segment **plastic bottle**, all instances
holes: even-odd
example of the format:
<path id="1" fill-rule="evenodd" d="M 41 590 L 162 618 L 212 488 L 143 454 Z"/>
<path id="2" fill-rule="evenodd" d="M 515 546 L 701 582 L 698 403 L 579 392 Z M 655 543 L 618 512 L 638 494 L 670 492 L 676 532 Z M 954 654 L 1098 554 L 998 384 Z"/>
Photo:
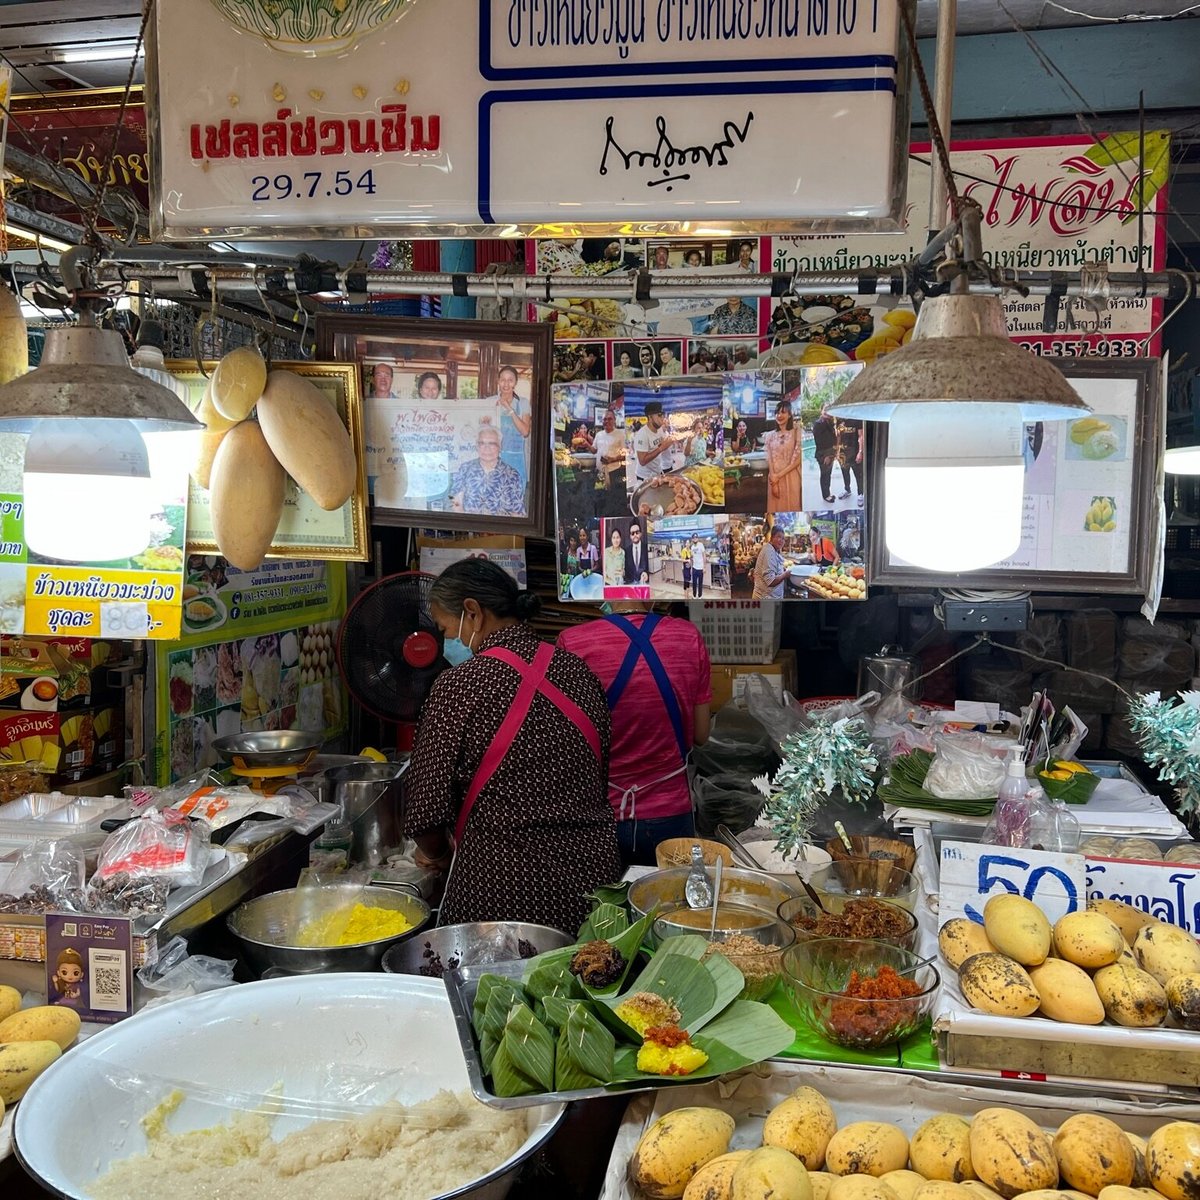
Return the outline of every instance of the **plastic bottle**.
<path id="1" fill-rule="evenodd" d="M 331 871 L 344 870 L 348 867 L 353 841 L 353 833 L 351 825 L 347 822 L 338 818 L 333 818 L 326 823 L 324 829 L 310 845 L 309 864 L 314 870 Z"/>
<path id="2" fill-rule="evenodd" d="M 1030 785 L 1026 777 L 1024 759 L 1024 748 L 1018 745 L 1011 749 L 1005 777 L 1000 787 L 996 804 L 983 839 L 991 844 L 1020 848 L 1028 847 L 1030 843 L 1031 825 L 1031 815 L 1029 801 Z"/>

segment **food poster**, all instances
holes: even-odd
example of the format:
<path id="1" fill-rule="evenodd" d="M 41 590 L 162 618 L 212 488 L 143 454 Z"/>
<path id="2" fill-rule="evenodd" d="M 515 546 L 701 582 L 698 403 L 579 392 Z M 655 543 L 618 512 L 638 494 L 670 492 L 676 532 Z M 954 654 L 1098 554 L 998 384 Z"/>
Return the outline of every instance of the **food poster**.
<path id="1" fill-rule="evenodd" d="M 151 502 L 143 549 L 124 559 L 101 562 L 67 562 L 43 557 L 26 546 L 23 481 L 26 434 L 0 433 L 0 633 L 116 639 L 172 640 L 180 634 L 188 476 L 187 465 L 189 438 L 176 434 L 146 435 L 151 479 Z M 76 498 L 76 520 L 84 525 L 111 519 L 110 515 L 90 505 L 85 491 Z"/>
<path id="2" fill-rule="evenodd" d="M 861 367 L 840 364 L 780 370 L 751 370 L 673 380 L 557 384 L 553 390 L 555 479 L 561 599 L 598 602 L 611 599 L 752 598 L 849 600 L 866 599 L 867 529 L 867 450 L 862 422 L 838 419 L 826 411 Z M 777 581 L 765 594 L 760 581 L 768 565 Z M 780 532 L 783 543 L 772 546 L 772 530 Z"/>
<path id="3" fill-rule="evenodd" d="M 1134 510 L 1138 391 L 1136 379 L 1072 376 L 1069 365 L 1064 372 L 1093 412 L 1070 421 L 1032 423 L 1026 426 L 1023 450 L 1025 469 L 1021 543 L 1015 554 L 991 568 L 1002 571 L 1116 573 L 1127 570 L 1134 533 Z M 903 564 L 903 560 L 889 554 L 889 564 Z"/>
<path id="4" fill-rule="evenodd" d="M 661 379 L 753 367 L 759 359 L 768 306 L 754 298 L 724 297 L 700 286 L 694 296 L 626 302 L 611 298 L 570 298 L 537 306 L 537 318 L 555 323 L 554 383 Z M 529 244 L 525 259 L 534 275 L 566 274 L 583 279 L 642 269 L 676 273 L 687 282 L 741 271 L 750 274 L 768 271 L 769 239 L 749 238 L 710 241 L 607 238 L 544 240 Z"/>
<path id="5" fill-rule="evenodd" d="M 237 571 L 218 556 L 194 555 L 188 558 L 184 635 L 176 644 L 160 647 L 155 659 L 156 716 L 155 775 L 160 785 L 219 762 L 212 741 L 227 734 L 282 729 L 305 729 L 332 739 L 347 728 L 347 702 L 335 659 L 335 635 L 346 606 L 346 570 L 344 564 L 311 560 L 271 560 L 252 572 Z"/>

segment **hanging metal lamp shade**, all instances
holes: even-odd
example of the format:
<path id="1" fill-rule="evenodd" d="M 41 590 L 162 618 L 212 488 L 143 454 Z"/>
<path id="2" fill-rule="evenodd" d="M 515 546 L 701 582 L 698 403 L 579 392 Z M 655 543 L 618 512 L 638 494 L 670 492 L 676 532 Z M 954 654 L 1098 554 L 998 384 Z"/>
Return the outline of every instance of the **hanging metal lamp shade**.
<path id="1" fill-rule="evenodd" d="M 1085 414 L 1091 410 L 1058 369 L 1015 344 L 1008 337 L 999 296 L 951 293 L 926 300 L 921 307 L 910 343 L 868 364 L 830 406 L 830 411 L 841 417 L 890 422 L 909 405 L 956 404 L 1016 404 L 1024 421 L 1055 421 Z"/>
<path id="2" fill-rule="evenodd" d="M 0 429 L 28 432 L 36 420 L 62 418 L 98 418 L 130 421 L 142 433 L 200 430 L 204 426 L 175 393 L 131 368 L 119 333 L 101 329 L 86 321 L 71 327 L 52 328 L 47 332 L 40 366 L 0 387 Z"/>

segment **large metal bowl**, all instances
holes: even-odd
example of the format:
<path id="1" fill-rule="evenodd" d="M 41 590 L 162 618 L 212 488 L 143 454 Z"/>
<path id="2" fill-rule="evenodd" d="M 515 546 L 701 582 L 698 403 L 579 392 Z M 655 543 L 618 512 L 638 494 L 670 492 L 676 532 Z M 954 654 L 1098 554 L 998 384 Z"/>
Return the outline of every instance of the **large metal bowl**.
<path id="1" fill-rule="evenodd" d="M 462 966 L 476 966 L 534 956 L 521 950 L 531 948 L 537 954 L 571 945 L 575 939 L 560 930 L 543 925 L 515 922 L 477 922 L 431 929 L 391 947 L 383 956 L 382 965 L 385 972 L 440 977 L 443 971 Z"/>
<path id="2" fill-rule="evenodd" d="M 225 735 L 214 740 L 212 746 L 224 760 L 252 768 L 282 766 L 308 762 L 321 743 L 320 735 L 298 730 L 279 730 Z"/>
<path id="3" fill-rule="evenodd" d="M 387 887 L 350 884 L 335 884 L 292 889 L 263 895 L 241 905 L 227 919 L 227 927 L 240 941 L 249 964 L 260 973 L 275 966 L 291 973 L 378 970 L 386 950 L 420 932 L 431 920 L 430 906 L 413 895 Z M 302 926 L 359 901 L 370 906 L 400 911 L 414 924 L 410 931 L 379 940 L 348 946 L 313 948 L 296 945 Z"/>
<path id="4" fill-rule="evenodd" d="M 723 869 L 721 889 L 721 901 L 751 906 L 775 915 L 780 904 L 798 894 L 798 889 L 765 873 L 737 868 Z M 628 896 L 629 904 L 636 917 L 644 916 L 653 909 L 677 906 L 685 902 L 684 889 L 690 866 L 660 870 L 646 875 L 631 884 Z M 711 868 L 707 868 L 710 882 L 714 881 L 716 872 Z"/>

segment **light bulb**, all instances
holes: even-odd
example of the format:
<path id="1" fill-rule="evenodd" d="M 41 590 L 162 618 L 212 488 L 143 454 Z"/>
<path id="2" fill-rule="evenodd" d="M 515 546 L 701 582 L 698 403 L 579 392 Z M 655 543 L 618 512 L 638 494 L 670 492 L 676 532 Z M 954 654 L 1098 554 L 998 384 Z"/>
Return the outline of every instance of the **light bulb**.
<path id="1" fill-rule="evenodd" d="M 143 438 L 130 421 L 94 418 L 68 418 L 37 420 L 26 444 L 24 475 L 24 530 L 27 547 L 41 556 L 71 562 L 106 562 L 129 557 L 147 548 L 154 505 L 147 451 Z"/>
<path id="2" fill-rule="evenodd" d="M 891 554 L 912 565 L 935 571 L 958 573 L 988 567 L 1011 556 L 1020 547 L 1024 496 L 1024 425 L 1014 406 L 977 404 L 965 409 L 933 404 L 909 405 L 894 416 L 889 428 L 888 457 L 884 466 L 885 542 Z"/>

